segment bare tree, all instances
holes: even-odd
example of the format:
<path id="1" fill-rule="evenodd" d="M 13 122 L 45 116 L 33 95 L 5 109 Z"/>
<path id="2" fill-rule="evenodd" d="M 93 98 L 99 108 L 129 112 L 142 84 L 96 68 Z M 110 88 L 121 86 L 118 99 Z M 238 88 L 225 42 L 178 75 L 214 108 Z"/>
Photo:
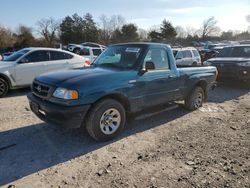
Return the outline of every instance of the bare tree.
<path id="1" fill-rule="evenodd" d="M 185 29 L 181 26 L 176 26 L 175 29 L 177 33 L 177 36 L 175 37 L 180 38 L 186 38 L 187 37 L 187 33 Z"/>
<path id="2" fill-rule="evenodd" d="M 138 34 L 139 38 L 141 41 L 145 41 L 148 40 L 148 34 L 146 30 L 141 28 L 138 29 Z"/>
<path id="3" fill-rule="evenodd" d="M 249 23 L 248 30 L 249 32 L 250 30 L 250 15 L 247 15 L 246 18 L 247 22 Z"/>
<path id="4" fill-rule="evenodd" d="M 101 29 L 101 39 L 105 44 L 109 43 L 111 38 L 113 37 L 111 36 L 117 32 L 114 31 L 119 30 L 122 28 L 122 27 L 126 22 L 124 18 L 120 15 L 114 15 L 110 17 L 108 17 L 104 15 L 102 15 L 99 19 L 99 25 Z"/>
<path id="5" fill-rule="evenodd" d="M 203 39 L 207 37 L 218 33 L 220 29 L 219 28 L 217 25 L 217 19 L 216 21 L 214 17 L 211 17 L 203 21 L 203 23 L 201 29 L 201 36 Z"/>
<path id="6" fill-rule="evenodd" d="M 0 26 L 0 48 L 12 47 L 14 45 L 15 41 L 15 37 L 13 36 L 13 32 L 11 30 L 4 27 Z"/>
<path id="7" fill-rule="evenodd" d="M 49 46 L 52 46 L 55 41 L 56 41 L 57 37 L 57 33 L 59 29 L 59 22 L 52 18 L 47 18 L 49 19 L 41 19 L 41 20 L 37 22 L 38 30 L 39 34 L 43 37 Z"/>

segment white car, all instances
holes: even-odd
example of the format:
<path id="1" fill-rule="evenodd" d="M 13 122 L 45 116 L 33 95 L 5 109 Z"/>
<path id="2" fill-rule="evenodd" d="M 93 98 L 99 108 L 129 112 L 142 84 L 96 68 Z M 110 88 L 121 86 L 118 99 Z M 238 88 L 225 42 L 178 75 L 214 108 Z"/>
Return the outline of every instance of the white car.
<path id="1" fill-rule="evenodd" d="M 78 44 L 68 44 L 67 50 L 74 53 L 79 54 L 80 54 L 81 50 L 85 47 L 88 47 L 99 48 L 103 50 L 107 47 L 105 46 L 100 44 L 89 42 L 84 42 L 86 43 Z"/>
<path id="2" fill-rule="evenodd" d="M 80 54 L 82 56 L 89 59 L 90 60 L 89 63 L 90 64 L 94 62 L 94 61 L 104 50 L 103 48 L 89 47 L 85 47 L 81 49 Z"/>
<path id="3" fill-rule="evenodd" d="M 68 69 L 84 67 L 89 60 L 81 56 L 62 50 L 50 48 L 25 48 L 20 50 L 5 58 L 4 61 L 0 61 L 0 98 L 7 94 L 10 89 L 25 87 L 30 86 L 34 78 L 41 74 L 49 72 Z"/>
<path id="4" fill-rule="evenodd" d="M 177 48 L 173 49 L 173 53 L 176 60 L 176 65 L 179 66 L 201 66 L 201 58 L 199 53 L 196 48 L 191 47 L 188 47 L 184 48 Z"/>

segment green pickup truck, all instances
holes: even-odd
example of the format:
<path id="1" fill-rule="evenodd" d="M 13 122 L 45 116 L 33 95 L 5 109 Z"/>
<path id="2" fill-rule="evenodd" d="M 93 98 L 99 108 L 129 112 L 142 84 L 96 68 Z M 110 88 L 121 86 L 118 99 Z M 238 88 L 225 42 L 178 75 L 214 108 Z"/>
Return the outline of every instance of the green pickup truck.
<path id="1" fill-rule="evenodd" d="M 157 43 L 128 43 L 124 44 L 118 44 L 109 46 L 95 61 L 90 67 L 50 73 L 36 77 L 32 85 L 32 93 L 28 94 L 28 97 L 31 109 L 41 120 L 64 127 L 73 128 L 85 127 L 90 136 L 99 141 L 104 141 L 112 139 L 122 131 L 125 125 L 127 116 L 145 109 L 171 102 L 178 100 L 184 100 L 186 109 L 194 110 L 202 106 L 203 102 L 206 101 L 209 88 L 214 86 L 217 75 L 217 71 L 215 67 L 200 67 L 178 68 L 177 69 L 173 53 L 169 45 Z"/>

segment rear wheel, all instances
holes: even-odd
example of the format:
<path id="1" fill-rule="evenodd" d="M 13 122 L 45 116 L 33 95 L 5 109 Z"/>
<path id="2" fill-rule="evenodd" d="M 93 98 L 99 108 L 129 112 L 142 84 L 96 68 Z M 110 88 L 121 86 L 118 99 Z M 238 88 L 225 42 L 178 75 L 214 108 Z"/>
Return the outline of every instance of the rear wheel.
<path id="1" fill-rule="evenodd" d="M 8 92 L 9 90 L 9 86 L 7 82 L 8 81 L 3 80 L 5 79 L 0 78 L 0 98 L 5 96 Z"/>
<path id="2" fill-rule="evenodd" d="M 198 63 L 197 62 L 193 62 L 192 65 L 193 66 L 198 66 Z"/>
<path id="3" fill-rule="evenodd" d="M 201 107 L 202 107 L 204 100 L 205 96 L 204 91 L 201 87 L 195 87 L 197 88 L 193 89 L 189 96 L 186 98 L 185 103 L 185 107 L 189 110 L 195 110 Z"/>
<path id="4" fill-rule="evenodd" d="M 97 103 L 91 110 L 88 116 L 86 123 L 86 127 L 87 131 L 91 137 L 98 141 L 105 141 L 113 139 L 116 136 L 122 131 L 125 125 L 126 117 L 125 111 L 123 106 L 117 101 L 112 99 L 106 99 Z"/>

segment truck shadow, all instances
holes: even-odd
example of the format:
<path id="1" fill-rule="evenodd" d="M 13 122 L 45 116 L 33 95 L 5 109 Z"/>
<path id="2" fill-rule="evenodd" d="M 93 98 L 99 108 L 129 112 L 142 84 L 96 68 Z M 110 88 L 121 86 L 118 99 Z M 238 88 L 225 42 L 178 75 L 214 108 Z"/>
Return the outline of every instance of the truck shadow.
<path id="1" fill-rule="evenodd" d="M 45 123 L 32 125 L 3 132 L 0 132 L 0 186 L 3 186 L 21 178 L 53 166 L 86 154 L 91 152 L 124 138 L 134 134 L 148 130 L 183 116 L 189 112 L 177 106 L 170 110 L 160 112 L 144 119 L 138 120 L 128 123 L 125 131 L 117 138 L 109 142 L 102 143 L 92 140 L 87 134 L 75 129 L 69 130 L 47 125 Z"/>
<path id="2" fill-rule="evenodd" d="M 211 91 L 209 91 L 209 95 L 208 100 L 209 102 L 222 103 L 226 101 L 232 100 L 236 100 L 240 97 L 250 92 L 250 89 L 248 89 L 244 88 L 244 86 L 238 83 L 231 82 L 229 83 L 218 83 L 218 87 Z"/>
<path id="3" fill-rule="evenodd" d="M 5 96 L 3 97 L 5 98 L 9 98 L 21 96 L 27 95 L 30 91 L 31 93 L 31 91 L 30 87 L 26 88 L 23 88 L 9 91 L 9 93 Z"/>

